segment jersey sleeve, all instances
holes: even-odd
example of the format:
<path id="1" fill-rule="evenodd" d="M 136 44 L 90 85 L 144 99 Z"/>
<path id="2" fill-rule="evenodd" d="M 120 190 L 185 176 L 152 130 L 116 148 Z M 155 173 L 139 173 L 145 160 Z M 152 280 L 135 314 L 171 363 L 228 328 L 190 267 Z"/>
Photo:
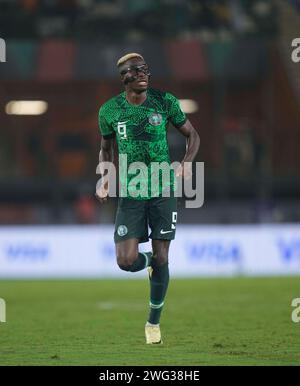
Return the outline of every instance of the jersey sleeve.
<path id="1" fill-rule="evenodd" d="M 115 136 L 115 132 L 112 125 L 108 120 L 107 113 L 106 115 L 105 109 L 106 111 L 105 106 L 103 106 L 99 109 L 98 120 L 99 128 L 100 132 L 104 138 L 111 138 Z"/>
<path id="2" fill-rule="evenodd" d="M 181 109 L 178 99 L 173 95 L 169 93 L 166 93 L 166 97 L 168 102 L 168 115 L 169 119 L 174 126 L 176 127 L 180 127 L 186 122 L 187 118 L 185 114 Z"/>

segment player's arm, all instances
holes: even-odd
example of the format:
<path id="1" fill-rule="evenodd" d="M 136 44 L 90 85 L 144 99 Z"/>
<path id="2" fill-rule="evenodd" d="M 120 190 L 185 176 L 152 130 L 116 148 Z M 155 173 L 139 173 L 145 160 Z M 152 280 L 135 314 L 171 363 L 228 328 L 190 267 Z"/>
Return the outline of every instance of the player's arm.
<path id="1" fill-rule="evenodd" d="M 109 115 L 109 106 L 104 104 L 99 110 L 98 118 L 98 122 L 100 133 L 102 136 L 100 153 L 99 154 L 99 164 L 97 168 L 97 174 L 100 174 L 101 178 L 99 180 L 97 184 L 96 191 L 96 196 L 101 203 L 107 201 L 108 195 L 108 175 L 107 177 L 108 170 L 104 167 L 106 162 L 113 162 L 113 149 L 115 134 L 113 127 L 110 120 L 108 119 Z"/>
<path id="2" fill-rule="evenodd" d="M 101 146 L 99 156 L 99 162 L 113 162 L 113 148 L 114 138 L 108 138 L 102 137 Z"/>
<path id="3" fill-rule="evenodd" d="M 96 193 L 95 194 L 98 199 L 101 203 L 106 202 L 108 198 L 108 180 L 103 177 L 107 175 L 108 171 L 109 170 L 103 168 L 104 162 L 113 162 L 113 149 L 114 139 L 113 137 L 107 138 L 102 137 L 101 146 L 99 154 L 99 164 L 97 169 L 98 175 L 99 173 L 101 177 L 100 179 L 101 183 L 97 185 Z"/>
<path id="4" fill-rule="evenodd" d="M 173 95 L 167 92 L 165 96 L 167 102 L 169 117 L 170 121 L 173 125 L 180 133 L 186 137 L 186 152 L 180 166 L 176 171 L 176 176 L 184 176 L 184 178 L 190 178 L 192 174 L 191 163 L 194 159 L 199 149 L 200 144 L 200 140 L 199 136 L 197 132 L 182 110 L 180 106 L 179 100 Z M 184 165 L 189 166 L 189 167 L 184 168 Z M 188 165 L 183 163 L 188 162 Z"/>
<path id="5" fill-rule="evenodd" d="M 184 162 L 192 162 L 197 154 L 199 150 L 200 144 L 200 139 L 199 135 L 196 130 L 188 119 L 187 119 L 183 125 L 179 127 L 176 127 L 179 132 L 186 137 L 186 152 L 184 157 L 181 163 L 181 167 L 176 170 L 176 176 L 184 176 L 184 178 L 190 178 L 192 173 L 191 168 L 184 168 Z"/>

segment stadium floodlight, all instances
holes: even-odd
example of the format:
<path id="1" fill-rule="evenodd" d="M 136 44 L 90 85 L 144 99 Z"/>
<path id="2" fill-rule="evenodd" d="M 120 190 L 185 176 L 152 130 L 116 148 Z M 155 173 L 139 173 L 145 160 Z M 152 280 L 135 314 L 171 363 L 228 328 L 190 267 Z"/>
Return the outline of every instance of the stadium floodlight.
<path id="1" fill-rule="evenodd" d="M 8 115 L 41 115 L 45 113 L 47 111 L 48 107 L 48 103 L 44 101 L 38 100 L 12 100 L 6 104 L 5 110 Z"/>
<path id="2" fill-rule="evenodd" d="M 196 101 L 189 99 L 180 99 L 179 101 L 181 109 L 183 110 L 183 112 L 188 114 L 195 113 L 197 110 L 198 112 L 198 104 Z"/>

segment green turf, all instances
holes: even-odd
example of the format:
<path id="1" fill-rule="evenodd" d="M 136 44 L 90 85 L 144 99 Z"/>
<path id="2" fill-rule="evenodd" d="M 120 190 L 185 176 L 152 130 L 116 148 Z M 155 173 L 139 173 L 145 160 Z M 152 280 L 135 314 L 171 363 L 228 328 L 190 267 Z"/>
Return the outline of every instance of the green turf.
<path id="1" fill-rule="evenodd" d="M 0 296 L 6 300 L 7 308 L 7 323 L 0 323 L 0 364 L 5 365 L 300 365 L 300 323 L 296 324 L 291 321 L 291 302 L 293 298 L 300 297 L 300 278 L 239 278 L 237 279 L 207 279 L 171 280 L 168 296 L 161 324 L 164 341 L 163 346 L 147 346 L 144 341 L 144 325 L 147 314 L 148 292 L 148 280 L 50 281 L 0 281 Z"/>

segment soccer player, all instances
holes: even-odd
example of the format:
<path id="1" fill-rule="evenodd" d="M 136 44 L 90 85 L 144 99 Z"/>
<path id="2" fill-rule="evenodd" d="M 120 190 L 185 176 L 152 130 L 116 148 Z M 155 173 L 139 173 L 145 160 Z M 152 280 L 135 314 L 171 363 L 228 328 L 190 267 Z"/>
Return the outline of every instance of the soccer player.
<path id="1" fill-rule="evenodd" d="M 194 128 L 181 109 L 178 100 L 170 93 L 148 88 L 150 73 L 149 68 L 143 57 L 137 53 L 130 53 L 118 59 L 117 66 L 125 91 L 104 103 L 99 110 L 99 127 L 102 135 L 101 148 L 99 158 L 101 162 L 113 162 L 113 143 L 115 136 L 117 141 L 119 157 L 127 155 L 127 166 L 135 162 L 142 162 L 150 168 L 151 163 L 156 162 L 170 164 L 169 150 L 167 139 L 167 128 L 170 121 L 186 139 L 186 153 L 180 165 L 175 172 L 177 177 L 191 178 L 191 170 L 183 168 L 184 162 L 192 162 L 198 151 L 200 142 L 199 136 Z M 168 186 L 164 186 L 160 179 L 157 187 L 146 187 L 140 195 L 133 194 L 130 183 L 135 176 L 126 175 L 123 181 L 119 171 L 120 184 L 126 185 L 127 197 L 119 197 L 118 206 L 115 223 L 114 242 L 115 240 L 117 262 L 120 268 L 125 271 L 136 272 L 148 267 L 150 283 L 150 314 L 145 326 L 146 344 L 158 344 L 162 342 L 159 322 L 169 282 L 168 252 L 171 240 L 175 237 L 177 214 L 177 199 L 174 194 L 174 173 L 170 178 Z M 108 197 L 108 183 L 102 183 L 101 187 L 95 193 L 100 202 L 105 202 Z M 139 252 L 139 243 L 148 241 L 150 236 L 152 240 L 152 252 Z M 146 171 L 145 182 L 149 181 L 152 171 Z M 163 197 L 164 188 L 169 188 L 169 197 Z M 148 236 L 148 224 L 152 232 Z"/>

